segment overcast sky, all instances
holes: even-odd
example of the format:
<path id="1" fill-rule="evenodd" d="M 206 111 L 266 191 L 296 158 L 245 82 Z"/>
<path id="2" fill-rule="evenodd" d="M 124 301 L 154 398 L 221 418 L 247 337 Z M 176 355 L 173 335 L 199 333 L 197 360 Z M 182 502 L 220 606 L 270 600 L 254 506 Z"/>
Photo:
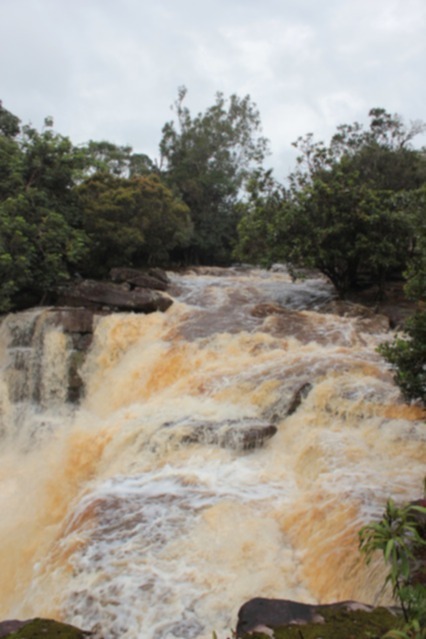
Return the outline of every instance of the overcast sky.
<path id="1" fill-rule="evenodd" d="M 318 139 L 328 139 L 338 124 L 366 120 L 370 107 L 380 106 L 402 115 L 406 121 L 426 118 L 426 0 L 0 0 L 0 96 L 3 106 L 40 129 L 46 115 L 53 116 L 56 130 L 78 144 L 92 139 L 130 145 L 136 150 L 157 158 L 162 125 L 174 116 L 170 108 L 181 85 L 188 87 L 187 105 L 194 114 L 213 104 L 215 93 L 250 95 L 260 110 L 264 135 L 270 139 L 272 155 L 268 163 L 276 168 L 276 177 L 282 178 L 293 168 L 294 160 L 291 144 L 298 136 L 313 131 Z"/>

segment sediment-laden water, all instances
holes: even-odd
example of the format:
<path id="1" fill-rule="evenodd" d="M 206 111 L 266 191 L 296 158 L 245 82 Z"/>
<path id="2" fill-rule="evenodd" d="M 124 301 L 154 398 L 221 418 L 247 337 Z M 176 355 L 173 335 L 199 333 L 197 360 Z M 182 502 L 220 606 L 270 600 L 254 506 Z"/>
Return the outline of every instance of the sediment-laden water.
<path id="1" fill-rule="evenodd" d="M 293 284 L 285 273 L 212 269 L 198 270 L 184 276 L 172 275 L 175 302 L 165 314 L 114 314 L 98 319 L 94 339 L 84 366 L 85 396 L 78 409 L 67 404 L 64 388 L 70 347 L 60 327 L 47 324 L 43 308 L 5 318 L 1 329 L 3 370 L 0 388 L 1 428 L 0 473 L 0 618 L 51 616 L 88 629 L 98 626 L 106 638 L 209 638 L 214 629 L 223 638 L 235 624 L 239 606 L 253 596 L 283 597 L 307 602 L 355 599 L 374 604 L 387 598 L 381 592 L 383 575 L 380 564 L 366 569 L 357 551 L 358 528 L 381 512 L 388 496 L 400 501 L 419 497 L 426 462 L 426 428 L 419 408 L 405 405 L 376 346 L 389 336 L 365 321 L 317 312 L 332 292 L 321 279 Z M 273 424 L 277 434 L 262 442 L 262 431 Z M 258 429 L 261 435 L 248 446 L 246 433 Z"/>

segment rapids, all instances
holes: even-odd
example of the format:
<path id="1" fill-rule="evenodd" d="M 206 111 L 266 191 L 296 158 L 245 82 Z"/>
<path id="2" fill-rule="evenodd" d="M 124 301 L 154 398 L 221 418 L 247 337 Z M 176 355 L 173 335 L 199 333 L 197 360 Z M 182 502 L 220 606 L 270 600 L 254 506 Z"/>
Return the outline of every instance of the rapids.
<path id="1" fill-rule="evenodd" d="M 69 347 L 59 327 L 45 326 L 43 308 L 5 317 L 1 329 L 2 376 L 0 381 L 1 435 L 0 468 L 0 618 L 52 617 L 89 629 L 98 627 L 105 638 L 190 639 L 227 635 L 235 625 L 238 608 L 252 596 L 267 596 L 325 603 L 341 599 L 358 599 L 370 604 L 385 601 L 381 563 L 366 568 L 357 550 L 357 530 L 381 512 L 388 496 L 400 501 L 419 497 L 426 459 L 426 430 L 420 408 L 404 405 L 386 364 L 376 352 L 376 345 L 392 336 L 369 329 L 353 318 L 318 313 L 320 306 L 332 296 L 329 286 L 319 278 L 293 284 L 286 274 L 251 270 L 198 269 L 184 275 L 172 275 L 174 304 L 163 314 L 112 314 L 98 319 L 94 339 L 84 366 L 85 398 L 77 408 L 68 405 L 63 391 Z M 276 425 L 278 432 L 261 447 L 246 450 L 236 445 L 224 446 L 210 434 L 231 427 L 236 432 L 253 421 Z M 301 387 L 308 389 L 300 405 L 288 414 L 294 395 Z M 208 437 L 191 437 L 207 426 Z"/>

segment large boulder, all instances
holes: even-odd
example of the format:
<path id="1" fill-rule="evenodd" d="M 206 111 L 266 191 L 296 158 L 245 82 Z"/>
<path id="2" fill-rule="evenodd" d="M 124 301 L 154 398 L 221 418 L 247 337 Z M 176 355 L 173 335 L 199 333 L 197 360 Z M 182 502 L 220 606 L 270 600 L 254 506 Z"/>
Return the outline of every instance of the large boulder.
<path id="1" fill-rule="evenodd" d="M 238 622 L 236 630 L 237 637 L 244 637 L 249 634 L 260 634 L 273 636 L 277 639 L 308 637 L 322 637 L 323 639 L 340 637 L 345 638 L 354 637 L 361 639 L 372 637 L 379 637 L 387 631 L 395 627 L 399 622 L 397 609 L 377 608 L 352 601 L 346 601 L 324 605 L 306 604 L 284 599 L 271 599 L 258 597 L 249 601 L 240 608 L 238 615 Z M 299 626 L 303 626 L 302 632 Z"/>
<path id="2" fill-rule="evenodd" d="M 137 288 L 130 290 L 128 284 L 120 284 L 90 280 L 82 280 L 75 284 L 62 289 L 59 296 L 59 303 L 69 306 L 77 306 L 97 310 L 137 312 L 148 313 L 167 310 L 173 302 L 171 298 L 156 290 Z"/>

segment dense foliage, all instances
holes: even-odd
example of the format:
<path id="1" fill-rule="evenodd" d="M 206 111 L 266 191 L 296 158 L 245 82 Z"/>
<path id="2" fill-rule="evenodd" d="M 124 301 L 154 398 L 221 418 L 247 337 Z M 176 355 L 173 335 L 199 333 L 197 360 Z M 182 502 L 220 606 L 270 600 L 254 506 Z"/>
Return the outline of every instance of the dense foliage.
<path id="1" fill-rule="evenodd" d="M 160 180 L 154 164 L 146 155 L 133 153 L 131 147 L 120 147 L 105 141 L 91 141 L 83 147 L 75 147 L 68 138 L 54 132 L 52 118 L 46 118 L 42 132 L 29 125 L 22 126 L 19 119 L 0 104 L 0 312 L 40 303 L 60 285 L 78 272 L 91 277 L 104 277 L 111 266 L 124 265 L 137 266 L 166 263 L 171 250 L 188 244 L 192 226 L 187 206 Z"/>
<path id="2" fill-rule="evenodd" d="M 229 263 L 241 210 L 238 203 L 255 168 L 259 168 L 267 150 L 267 141 L 259 135 L 260 121 L 258 111 L 247 95 L 243 100 L 234 95 L 228 99 L 217 93 L 214 105 L 193 117 L 184 103 L 187 89 L 181 88 L 175 105 L 176 120 L 165 124 L 160 145 L 161 168 L 145 154 L 133 152 L 131 146 L 119 146 L 105 140 L 92 140 L 78 148 L 67 138 L 53 131 L 53 120 L 47 117 L 42 132 L 21 123 L 19 118 L 0 105 L 0 311 L 38 304 L 60 285 L 76 273 L 91 277 L 105 277 L 111 267 L 121 265 L 141 267 L 174 263 Z"/>
<path id="3" fill-rule="evenodd" d="M 417 504 L 408 504 L 404 506 L 397 506 L 393 500 L 389 499 L 382 517 L 378 520 L 365 525 L 359 532 L 360 549 L 369 564 L 378 551 L 382 553 L 387 569 L 385 584 L 390 584 L 393 595 L 400 605 L 405 621 L 405 627 L 400 630 L 400 626 L 385 637 L 423 639 L 426 635 L 426 586 L 416 575 L 419 569 L 417 562 L 417 556 L 423 557 L 426 538 L 421 533 L 421 521 L 426 515 L 426 508 Z"/>
<path id="4" fill-rule="evenodd" d="M 416 221 L 416 238 L 406 272 L 407 282 L 405 286 L 407 295 L 418 301 L 418 308 L 414 315 L 406 322 L 404 334 L 395 338 L 393 342 L 380 347 L 380 351 L 393 366 L 395 370 L 395 380 L 408 400 L 420 400 L 426 407 L 426 262 L 426 190 L 424 186 L 416 198 L 417 207 L 413 207 L 413 214 Z"/>
<path id="5" fill-rule="evenodd" d="M 85 234 L 75 221 L 78 216 L 78 206 L 73 186 L 73 173 L 81 167 L 81 155 L 75 152 L 70 140 L 53 132 L 50 120 L 46 119 L 43 131 L 39 132 L 31 126 L 21 126 L 18 119 L 0 106 L 0 162 L 2 169 L 0 180 L 0 310 L 7 310 L 16 305 L 38 303 L 47 292 L 66 279 L 74 265 L 84 258 L 87 248 Z"/>
<path id="6" fill-rule="evenodd" d="M 243 100 L 234 95 L 227 100 L 218 92 L 213 106 L 193 117 L 185 105 L 186 89 L 181 87 L 175 106 L 177 125 L 172 120 L 164 126 L 160 147 L 163 171 L 169 185 L 174 188 L 189 207 L 194 228 L 190 244 L 179 256 L 185 261 L 192 263 L 230 263 L 231 250 L 236 239 L 236 229 L 240 211 L 237 205 L 254 170 L 260 167 L 267 151 L 267 141 L 259 135 L 260 125 L 259 113 L 247 95 Z"/>
<path id="7" fill-rule="evenodd" d="M 82 225 L 90 241 L 91 253 L 82 266 L 83 274 L 101 276 L 106 275 L 112 266 L 141 266 L 149 264 L 166 264 L 169 260 L 169 251 L 177 246 L 185 246 L 189 241 L 192 227 L 187 207 L 173 196 L 172 192 L 154 175 L 128 178 L 117 177 L 109 173 L 97 173 L 78 186 L 77 191 L 82 214 Z"/>
<path id="8" fill-rule="evenodd" d="M 407 129 L 398 116 L 391 116 L 382 109 L 373 109 L 370 113 L 370 127 L 366 132 L 360 124 L 344 125 L 338 128 L 329 145 L 314 142 L 311 133 L 294 144 L 301 152 L 296 170 L 289 176 L 289 186 L 285 189 L 260 173 L 252 191 L 239 226 L 239 241 L 235 254 L 237 258 L 270 261 L 282 260 L 295 267 L 316 267 L 329 278 L 341 296 L 364 285 L 376 284 L 382 293 L 387 278 L 402 273 L 413 251 L 417 231 L 414 210 L 424 210 L 422 203 L 422 187 L 426 182 L 426 154 L 410 148 L 410 141 L 425 128 L 417 122 Z M 262 234 L 261 247 L 255 241 Z"/>
<path id="9" fill-rule="evenodd" d="M 88 277 L 105 277 L 112 266 L 145 266 L 189 263 L 228 264 L 232 257 L 265 265 L 284 260 L 294 272 L 300 267 L 316 267 L 330 279 L 341 297 L 364 286 L 374 285 L 381 295 L 389 278 L 406 276 L 407 293 L 419 301 L 418 312 L 407 325 L 405 335 L 381 350 L 396 370 L 396 379 L 408 399 L 426 399 L 426 151 L 413 148 L 412 141 L 426 128 L 419 122 L 406 126 L 400 118 L 381 109 L 372 109 L 368 129 L 357 123 L 339 126 L 329 145 L 315 141 L 311 133 L 294 143 L 300 153 L 297 165 L 284 186 L 262 167 L 269 146 L 260 133 L 260 115 L 249 97 L 216 95 L 214 104 L 194 117 L 186 105 L 187 90 L 181 87 L 174 105 L 175 120 L 165 123 L 160 144 L 160 166 L 143 153 L 134 153 L 130 146 L 119 146 L 105 140 L 93 141 L 76 148 L 68 138 L 54 132 L 52 118 L 47 118 L 41 131 L 24 124 L 0 104 L 0 312 L 38 303 L 77 272 Z"/>

